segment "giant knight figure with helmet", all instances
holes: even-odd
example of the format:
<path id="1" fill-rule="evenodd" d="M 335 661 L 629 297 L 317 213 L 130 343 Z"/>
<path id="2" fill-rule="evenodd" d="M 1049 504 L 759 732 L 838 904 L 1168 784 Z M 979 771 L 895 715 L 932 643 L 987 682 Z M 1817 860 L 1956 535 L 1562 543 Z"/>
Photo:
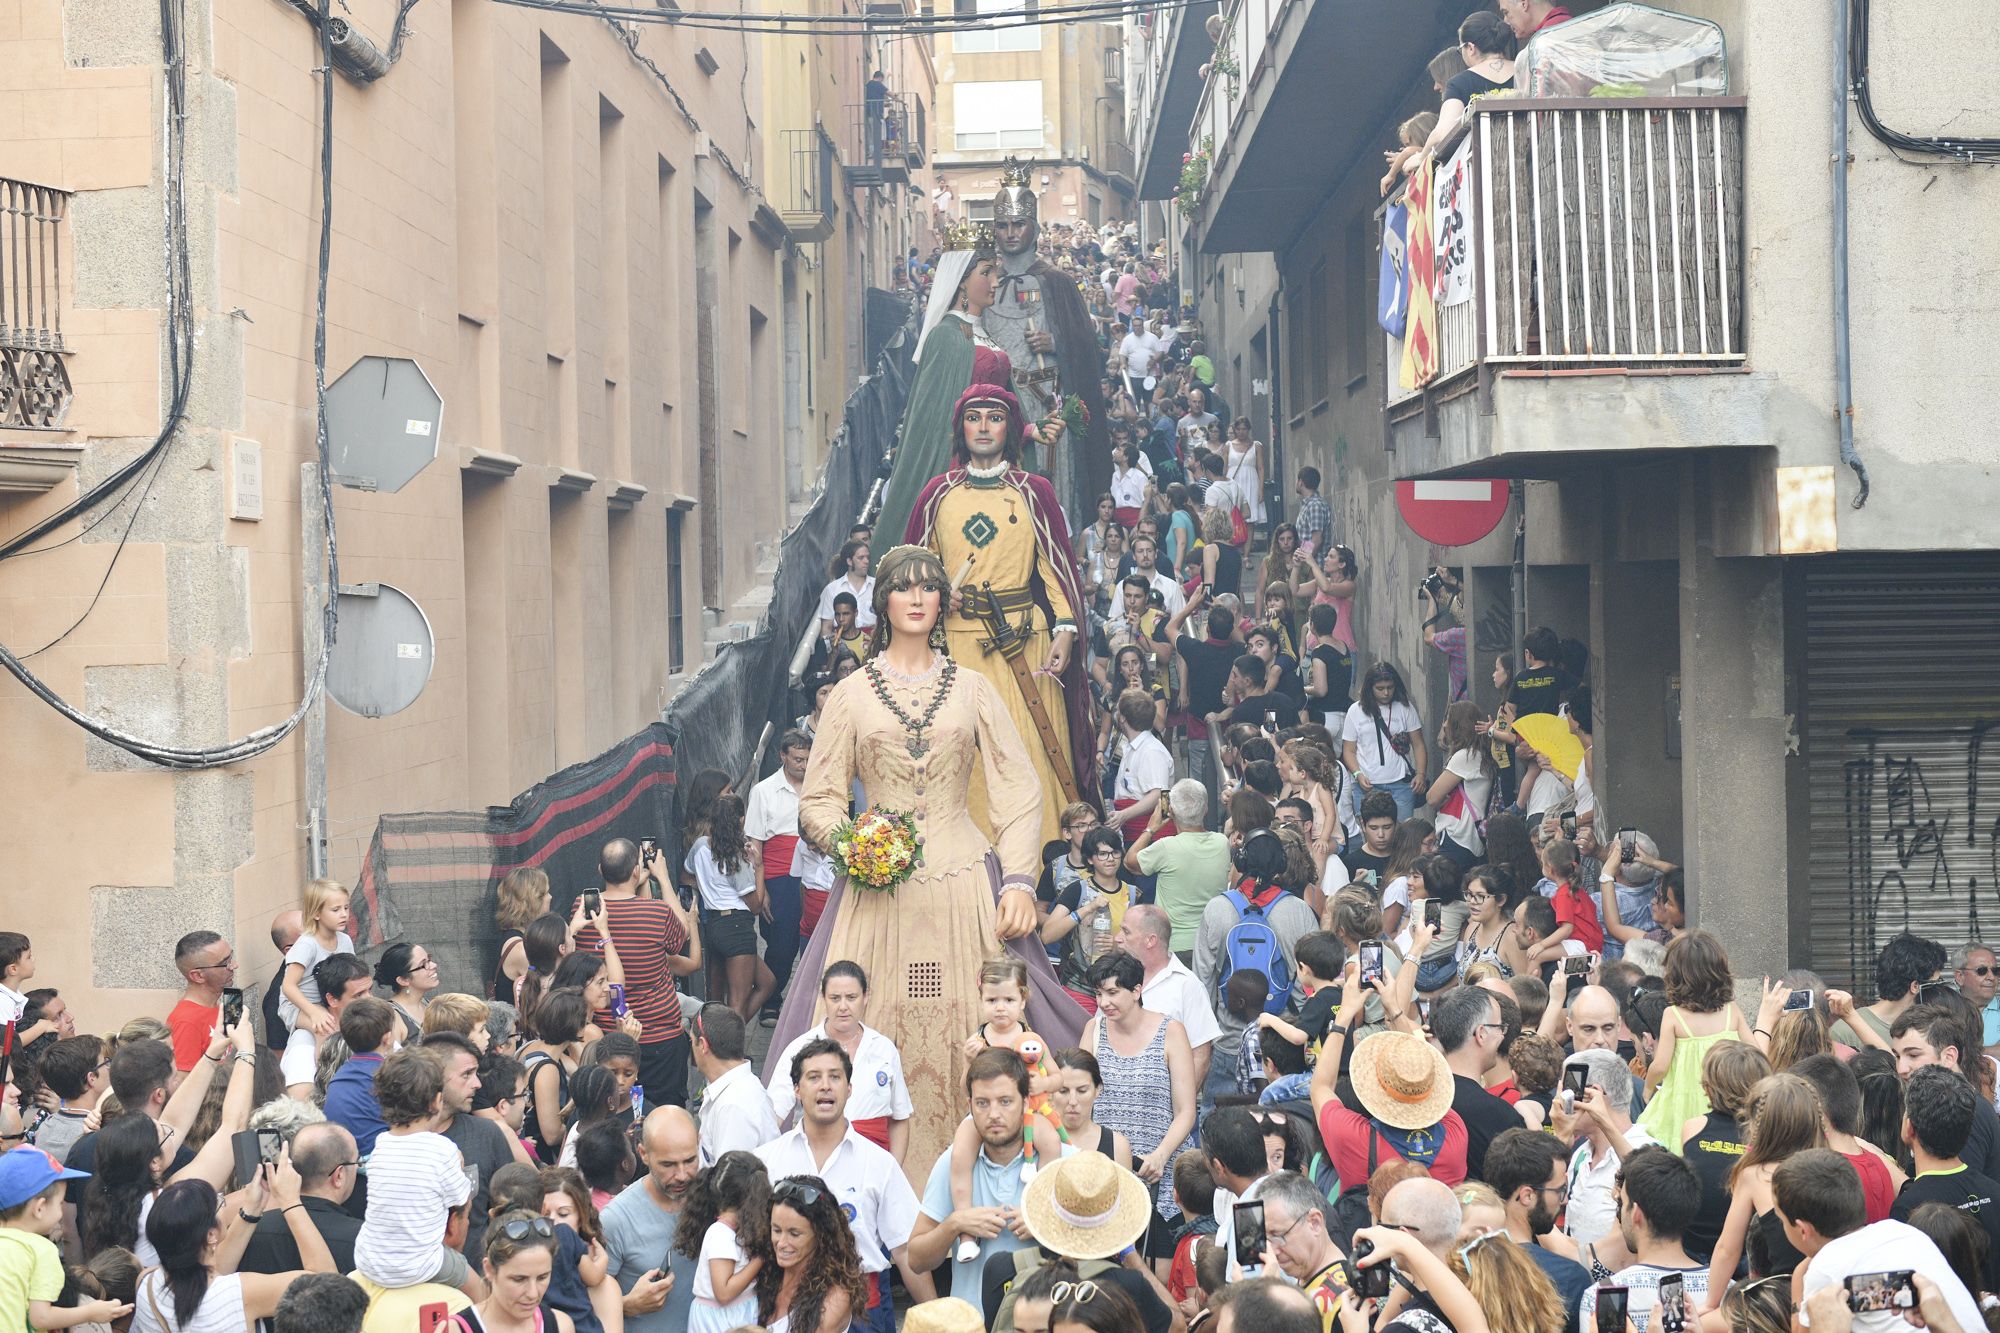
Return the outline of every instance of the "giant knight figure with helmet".
<path id="1" fill-rule="evenodd" d="M 1000 188 L 993 201 L 993 228 L 1000 254 L 1000 273 L 992 304 L 981 319 L 982 330 L 1011 360 L 1013 389 L 1027 422 L 1043 422 L 1059 413 L 1065 396 L 1076 395 L 1088 413 L 1088 425 L 1081 440 L 1066 430 L 1035 453 L 1024 454 L 1023 467 L 1048 477 L 1070 514 L 1089 515 L 1097 496 L 1109 487 L 1111 472 L 1108 425 L 1102 391 L 1103 357 L 1086 304 L 1074 280 L 1038 254 L 1038 203 L 1028 166 L 1009 158 L 1003 166 Z"/>

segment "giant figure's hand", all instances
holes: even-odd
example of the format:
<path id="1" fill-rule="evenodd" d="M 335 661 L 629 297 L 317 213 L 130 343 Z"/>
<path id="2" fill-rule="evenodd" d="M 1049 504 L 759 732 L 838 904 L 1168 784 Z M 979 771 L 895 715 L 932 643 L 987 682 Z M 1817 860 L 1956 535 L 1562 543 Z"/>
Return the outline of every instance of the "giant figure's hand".
<path id="1" fill-rule="evenodd" d="M 1003 890 L 996 908 L 996 934 L 1002 942 L 1025 936 L 1035 929 L 1036 921 L 1034 894 L 1030 889 L 1016 885 Z"/>
<path id="2" fill-rule="evenodd" d="M 1047 354 L 1054 351 L 1054 342 L 1052 334 L 1045 330 L 1033 330 L 1026 336 L 1029 348 L 1038 353 Z"/>

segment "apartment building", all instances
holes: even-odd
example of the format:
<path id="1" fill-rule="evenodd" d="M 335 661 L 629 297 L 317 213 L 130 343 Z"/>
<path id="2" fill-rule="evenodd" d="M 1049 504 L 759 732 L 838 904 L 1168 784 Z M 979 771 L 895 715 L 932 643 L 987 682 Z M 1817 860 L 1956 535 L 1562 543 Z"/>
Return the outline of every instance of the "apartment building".
<path id="1" fill-rule="evenodd" d="M 1475 698 L 1494 705 L 1490 670 L 1524 625 L 1547 624 L 1590 645 L 1603 825 L 1650 831 L 1687 871 L 1693 920 L 1728 940 L 1742 976 L 1804 965 L 1867 994 L 1879 942 L 1906 925 L 1950 943 L 1990 930 L 1996 760 L 1982 738 L 2000 711 L 2000 560 L 1991 512 L 2000 492 L 1983 436 L 2000 388 L 1983 350 L 2000 334 L 2000 287 L 1981 279 L 2000 247 L 1993 141 L 1993 98 L 1979 94 L 1971 53 L 2000 43 L 2000 13 L 1974 0 L 1908 7 L 1674 0 L 1660 6 L 1719 36 L 1727 85 L 1674 95 L 1482 98 L 1437 159 L 1460 168 L 1458 283 L 1436 317 L 1434 374 L 1414 379 L 1376 316 L 1386 207 L 1378 182 L 1400 121 L 1438 104 L 1426 62 L 1453 44 L 1469 0 L 1370 6 L 1240 0 L 1222 7 L 1223 60 L 1196 6 L 1147 47 L 1140 194 L 1189 204 L 1180 245 L 1231 402 L 1255 403 L 1281 479 L 1316 465 L 1361 572 L 1354 631 L 1365 652 L 1412 674 L 1433 727 L 1447 698 L 1444 656 L 1424 644 L 1416 584 L 1433 562 L 1464 571 Z M 1399 481 L 1499 478 L 1519 496 L 1491 537 L 1471 547 L 1430 547 L 1398 515 Z M 1184 187 L 1182 156 L 1207 154 L 1206 172 Z M 1516 522 L 1525 523 L 1521 577 L 1513 567 Z"/>
<path id="2" fill-rule="evenodd" d="M 1120 21 L 1078 20 L 957 30 L 937 37 L 936 181 L 948 195 L 947 211 L 954 217 L 988 219 L 1003 160 L 1012 157 L 1032 166 L 1042 223 L 1099 225 L 1129 216 L 1133 194 L 1133 154 L 1125 131 L 1123 30 Z M 1025 7 L 1017 0 L 956 0 L 957 14 L 968 19 L 984 13 L 1016 13 Z M 1066 4 L 1025 5 L 1044 15 L 1059 13 Z"/>
<path id="3" fill-rule="evenodd" d="M 704 608 L 726 608 L 749 591 L 850 380 L 853 341 L 839 334 L 815 344 L 815 416 L 776 390 L 806 349 L 793 234 L 772 204 L 759 39 L 464 0 L 338 5 L 325 367 L 330 381 L 364 355 L 413 358 L 444 400 L 434 459 L 401 491 L 335 490 L 342 584 L 392 584 L 419 604 L 435 637 L 435 671 L 413 705 L 381 719 L 328 710 L 328 843 L 332 873 L 349 879 L 381 812 L 481 808 L 647 724 L 702 660 Z M 21 0 L 0 26 L 0 239 L 8 255 L 0 359 L 0 542 L 26 532 L 151 444 L 178 398 L 169 276 L 185 263 L 193 358 L 177 430 L 125 504 L 64 525 L 0 565 L 5 640 L 63 699 L 131 733 L 184 746 L 214 745 L 286 719 L 302 695 L 302 465 L 315 457 L 313 335 L 321 210 L 319 33 L 306 11 L 271 0 Z M 170 772 L 87 736 L 10 678 L 0 689 L 9 926 L 32 934 L 48 977 L 87 978 L 106 1014 L 79 1002 L 80 1023 L 132 1012 L 179 982 L 160 943 L 196 927 L 232 932 L 246 977 L 268 977 L 275 963 L 264 929 L 305 878 L 306 819 L 299 735 L 232 767 Z M 185 197 L 185 241 L 162 223 L 172 198 Z M 166 109 L 183 85 L 185 118 Z"/>

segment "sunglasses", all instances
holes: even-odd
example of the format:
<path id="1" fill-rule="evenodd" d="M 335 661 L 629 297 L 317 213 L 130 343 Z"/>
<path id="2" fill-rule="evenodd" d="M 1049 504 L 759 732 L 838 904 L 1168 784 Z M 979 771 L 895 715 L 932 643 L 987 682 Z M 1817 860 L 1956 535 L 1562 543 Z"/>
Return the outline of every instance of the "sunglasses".
<path id="1" fill-rule="evenodd" d="M 517 1242 L 524 1241 L 531 1235 L 541 1239 L 551 1239 L 554 1235 L 554 1225 L 548 1218 L 519 1218 L 508 1221 L 501 1226 L 501 1234 L 508 1240 Z"/>
<path id="2" fill-rule="evenodd" d="M 794 1178 L 783 1181 L 772 1193 L 773 1202 L 794 1202 L 806 1208 L 810 1208 L 818 1204 L 822 1196 L 822 1191 L 814 1186 Z"/>
<path id="3" fill-rule="evenodd" d="M 1991 975 L 2000 968 L 1990 965 L 1982 965 L 1978 966 L 1967 966 L 1964 971 L 1974 976 L 1985 977 Z"/>
<path id="4" fill-rule="evenodd" d="M 1093 1281 L 1086 1281 L 1076 1282 L 1059 1282 L 1051 1289 L 1051 1303 L 1058 1306 L 1071 1302 L 1080 1305 L 1089 1303 L 1098 1293 L 1099 1287 Z"/>

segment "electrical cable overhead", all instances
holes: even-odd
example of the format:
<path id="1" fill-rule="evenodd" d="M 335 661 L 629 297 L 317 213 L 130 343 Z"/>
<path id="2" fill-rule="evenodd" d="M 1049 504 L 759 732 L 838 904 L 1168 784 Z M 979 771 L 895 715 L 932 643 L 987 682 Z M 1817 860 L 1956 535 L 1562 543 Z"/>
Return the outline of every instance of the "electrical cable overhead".
<path id="1" fill-rule="evenodd" d="M 1986 137 L 1919 136 L 1890 127 L 1879 118 L 1873 105 L 1869 61 L 1870 20 L 1871 0 L 1852 0 L 1849 40 L 1848 80 L 1859 118 L 1870 134 L 1900 155 L 1907 153 L 1951 159 L 1969 165 L 2000 165 L 2000 138 Z M 1915 162 L 1911 165 L 1936 165 L 1928 162 Z"/>
<path id="2" fill-rule="evenodd" d="M 1060 9 L 1029 8 L 972 15 L 922 13 L 904 16 L 858 16 L 843 14 L 758 13 L 744 14 L 727 11 L 695 11 L 598 4 L 582 0 L 494 0 L 499 3 L 552 12 L 591 14 L 619 21 L 703 30 L 791 34 L 808 31 L 824 34 L 875 36 L 906 34 L 932 34 L 1046 26 L 1085 21 L 1107 21 L 1121 17 L 1189 8 L 1206 0 L 1096 0 Z"/>
<path id="3" fill-rule="evenodd" d="M 322 693 L 337 623 L 338 564 L 331 491 L 325 399 L 325 333 L 331 233 L 333 71 L 326 24 L 328 0 L 320 0 L 322 79 L 321 206 L 314 345 L 317 408 L 316 441 L 324 513 L 329 596 L 322 612 L 324 627 L 322 650 L 307 679 L 298 708 L 286 719 L 215 747 L 185 747 L 162 744 L 133 734 L 73 707 L 8 649 L 0 645 L 0 665 L 42 701 L 90 735 L 156 765 L 182 771 L 212 768 L 240 762 L 270 750 L 298 727 Z M 163 183 L 168 286 L 167 343 L 173 391 L 163 428 L 154 444 L 74 503 L 1 547 L 0 556 L 21 551 L 29 542 L 84 512 L 112 491 L 145 472 L 134 496 L 129 489 L 119 499 L 134 498 L 133 511 L 90 606 L 100 598 L 185 414 L 193 361 L 193 293 L 188 250 L 185 176 L 186 90 L 185 0 L 159 0 L 162 34 L 165 160 Z M 37 654 L 62 641 L 89 613 L 83 616 Z M 117 511 L 115 506 L 89 528 L 93 528 Z M 37 549 L 52 550 L 68 541 Z"/>

